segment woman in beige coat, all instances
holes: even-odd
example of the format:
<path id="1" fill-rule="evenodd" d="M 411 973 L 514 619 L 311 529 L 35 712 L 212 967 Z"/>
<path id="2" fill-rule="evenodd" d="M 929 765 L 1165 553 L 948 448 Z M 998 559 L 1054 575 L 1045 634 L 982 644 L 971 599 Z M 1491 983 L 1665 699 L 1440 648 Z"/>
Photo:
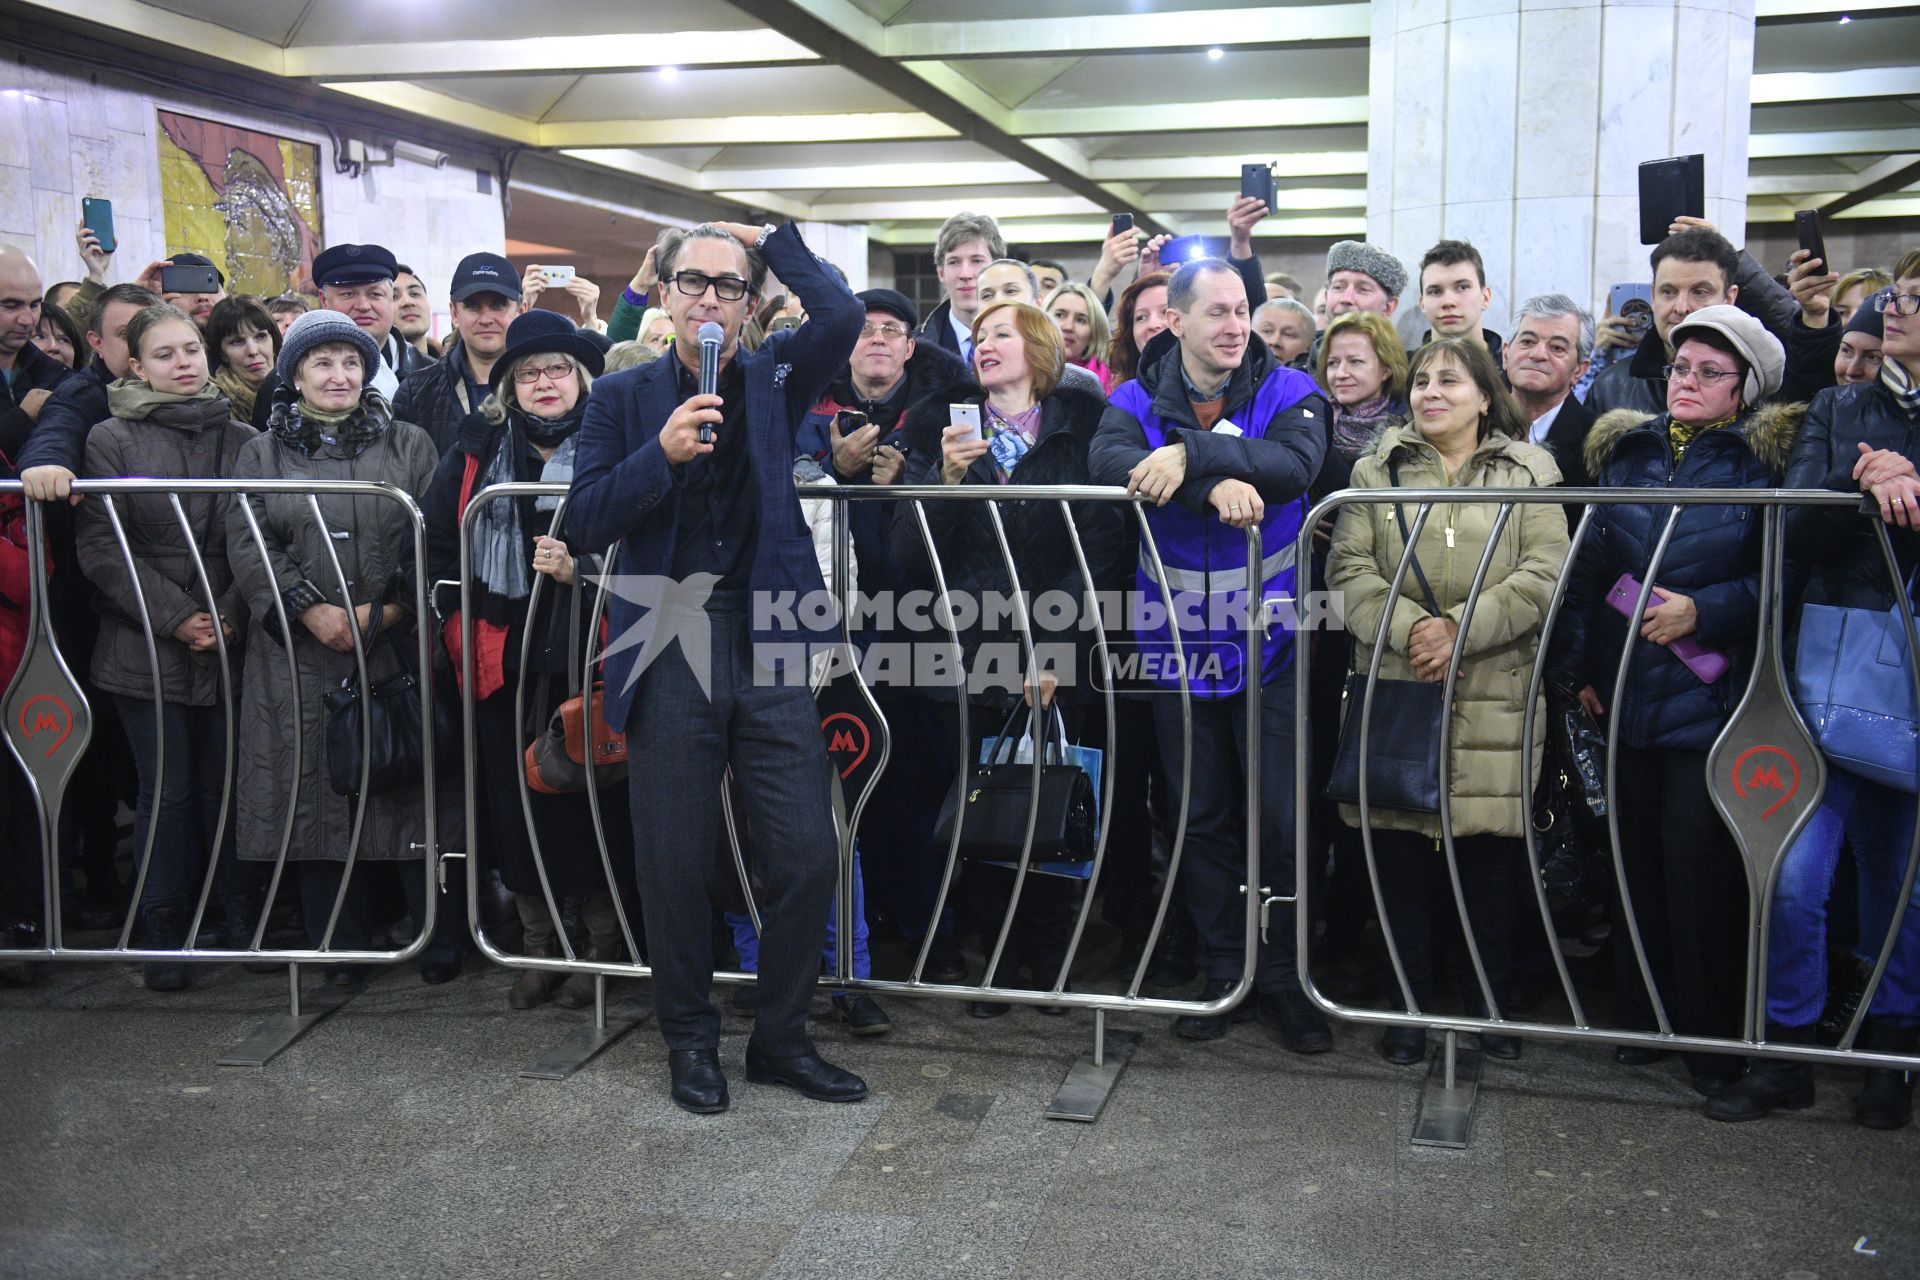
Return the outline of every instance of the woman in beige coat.
<path id="1" fill-rule="evenodd" d="M 1552 503 L 1517 505 L 1499 539 L 1469 625 L 1451 713 L 1449 810 L 1463 893 L 1495 1002 L 1503 1002 L 1510 960 L 1512 878 L 1521 862 L 1527 809 L 1526 763 L 1521 754 L 1524 704 L 1538 650 L 1540 627 L 1569 547 L 1565 517 Z M 1524 442 L 1525 424 L 1484 347 L 1463 338 L 1431 342 L 1415 356 L 1410 379 L 1412 424 L 1388 431 L 1352 471 L 1353 488 L 1519 488 L 1557 484 L 1561 475 L 1547 450 Z M 1419 537 L 1415 554 L 1442 613 L 1431 617 L 1411 567 L 1395 604 L 1380 672 L 1382 680 L 1444 680 L 1470 587 L 1501 507 L 1494 501 L 1436 505 Z M 1434 912 L 1455 912 L 1436 815 L 1370 808 L 1370 825 L 1385 907 L 1413 998 L 1424 1008 L 1431 999 Z M 1354 671 L 1367 672 L 1394 573 L 1405 546 L 1392 503 L 1368 503 L 1341 509 L 1329 558 L 1328 585 L 1343 595 L 1346 621 L 1355 642 Z M 1425 1032 L 1416 1028 L 1391 1028 L 1382 1036 L 1381 1053 L 1391 1061 L 1408 1064 L 1424 1058 Z M 1481 1047 L 1493 1057 L 1518 1058 L 1521 1044 L 1513 1037 L 1486 1035 Z M 1544 740 L 1545 717 L 1537 714 L 1531 748 L 1536 771 Z M 1477 981 L 1469 981 L 1469 1010 L 1482 1014 Z M 1352 827 L 1361 824 L 1357 807 L 1342 805 L 1342 817 Z M 1410 528 L 1418 508 L 1405 510 Z"/>

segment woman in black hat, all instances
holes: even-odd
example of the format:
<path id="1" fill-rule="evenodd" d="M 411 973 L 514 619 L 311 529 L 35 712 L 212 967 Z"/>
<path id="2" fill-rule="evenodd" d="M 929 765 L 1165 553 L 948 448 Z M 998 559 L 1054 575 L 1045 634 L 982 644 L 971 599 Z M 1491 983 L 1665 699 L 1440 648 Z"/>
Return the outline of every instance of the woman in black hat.
<path id="1" fill-rule="evenodd" d="M 474 524 L 470 559 L 480 816 L 480 852 L 498 868 L 503 882 L 516 896 L 527 956 L 555 956 L 557 925 L 541 880 L 542 865 L 555 902 L 580 899 L 590 938 L 586 959 L 609 962 L 621 958 L 622 933 L 586 794 L 547 795 L 523 785 L 526 747 L 544 729 L 560 703 L 578 693 L 572 672 L 583 670 L 599 556 L 570 546 L 554 523 L 555 497 L 488 500 Z M 433 581 L 458 580 L 461 518 L 473 496 L 493 485 L 521 482 L 568 483 L 572 476 L 575 444 L 594 378 L 605 368 L 601 346 L 558 313 L 534 309 L 513 320 L 505 349 L 490 371 L 488 396 L 462 422 L 457 441 L 442 460 L 423 501 Z M 553 992 L 553 972 L 527 969 L 511 989 L 510 1007 L 528 1009 L 549 998 L 575 1009 L 592 1002 L 592 979 L 576 974 Z M 598 797 L 609 849 L 629 846 L 626 788 L 610 773 Z M 454 605 L 443 603 L 445 639 L 457 673 L 462 667 L 459 618 Z M 536 612 L 528 612 L 536 574 L 545 575 Z"/>

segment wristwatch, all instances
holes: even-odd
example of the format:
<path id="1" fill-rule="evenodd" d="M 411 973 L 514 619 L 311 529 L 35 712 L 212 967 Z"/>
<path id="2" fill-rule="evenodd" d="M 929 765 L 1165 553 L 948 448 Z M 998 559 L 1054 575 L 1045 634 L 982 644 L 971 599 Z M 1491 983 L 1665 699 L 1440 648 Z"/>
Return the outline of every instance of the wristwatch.
<path id="1" fill-rule="evenodd" d="M 776 229 L 776 225 L 770 222 L 763 225 L 761 233 L 754 243 L 754 249 L 763 249 L 768 239 Z"/>

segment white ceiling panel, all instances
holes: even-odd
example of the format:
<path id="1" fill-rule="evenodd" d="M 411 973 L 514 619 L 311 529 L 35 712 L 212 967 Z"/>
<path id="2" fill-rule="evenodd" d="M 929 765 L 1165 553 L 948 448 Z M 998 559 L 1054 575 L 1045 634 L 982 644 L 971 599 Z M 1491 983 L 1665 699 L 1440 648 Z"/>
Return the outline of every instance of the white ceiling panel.
<path id="1" fill-rule="evenodd" d="M 307 7 L 308 0 L 155 0 L 155 7 L 174 13 L 204 21 L 275 44 L 283 44 Z"/>
<path id="2" fill-rule="evenodd" d="M 314 0 L 294 43 L 331 44 L 376 40 L 398 42 L 430 40 L 517 39 L 537 35 L 583 35 L 687 31 L 737 31 L 754 29 L 761 24 L 731 6 L 706 0 L 646 0 L 640 3 L 624 3 L 619 0 L 576 0 L 532 6 L 499 3 L 495 0 Z M 184 7 L 237 3 L 243 0 L 177 0 Z"/>
<path id="3" fill-rule="evenodd" d="M 1020 105 L 1029 108 L 1127 106 L 1147 102 L 1194 102 L 1282 96 L 1290 98 L 1366 95 L 1368 79 L 1368 50 L 1339 49 L 1235 51 L 1216 61 L 1196 52 L 1099 56 L 1083 59 Z"/>
<path id="4" fill-rule="evenodd" d="M 670 77 L 656 71 L 586 76 L 547 117 L 554 121 L 589 121 L 623 119 L 661 119 L 723 115 L 760 115 L 903 111 L 908 104 L 844 68 L 824 65 L 682 70 Z"/>
<path id="5" fill-rule="evenodd" d="M 426 83 L 423 87 L 483 106 L 537 121 L 578 80 L 576 75 L 556 76 L 501 76 L 438 78 Z"/>
<path id="6" fill-rule="evenodd" d="M 1864 67 L 1903 66 L 1920 62 L 1920 15 L 1898 13 L 1886 15 L 1857 15 L 1847 24 L 1835 20 L 1760 25 L 1756 30 L 1754 70 L 1758 73 L 1793 71 L 1847 71 Z"/>
<path id="7" fill-rule="evenodd" d="M 1034 93 L 1048 85 L 1085 59 L 1076 56 L 1065 57 L 980 59 L 955 62 L 954 69 L 990 94 L 1003 105 L 1011 108 L 1026 105 Z"/>

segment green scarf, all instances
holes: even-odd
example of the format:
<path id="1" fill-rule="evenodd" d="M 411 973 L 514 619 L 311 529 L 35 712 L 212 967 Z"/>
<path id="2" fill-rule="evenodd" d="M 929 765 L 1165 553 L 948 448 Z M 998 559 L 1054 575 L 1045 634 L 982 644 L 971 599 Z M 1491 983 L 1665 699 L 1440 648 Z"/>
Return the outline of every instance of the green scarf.
<path id="1" fill-rule="evenodd" d="M 210 400 L 223 395 L 211 381 L 191 396 L 155 390 L 139 379 L 125 377 L 114 381 L 108 385 L 109 409 L 113 417 L 131 421 L 144 420 L 160 409 Z"/>

